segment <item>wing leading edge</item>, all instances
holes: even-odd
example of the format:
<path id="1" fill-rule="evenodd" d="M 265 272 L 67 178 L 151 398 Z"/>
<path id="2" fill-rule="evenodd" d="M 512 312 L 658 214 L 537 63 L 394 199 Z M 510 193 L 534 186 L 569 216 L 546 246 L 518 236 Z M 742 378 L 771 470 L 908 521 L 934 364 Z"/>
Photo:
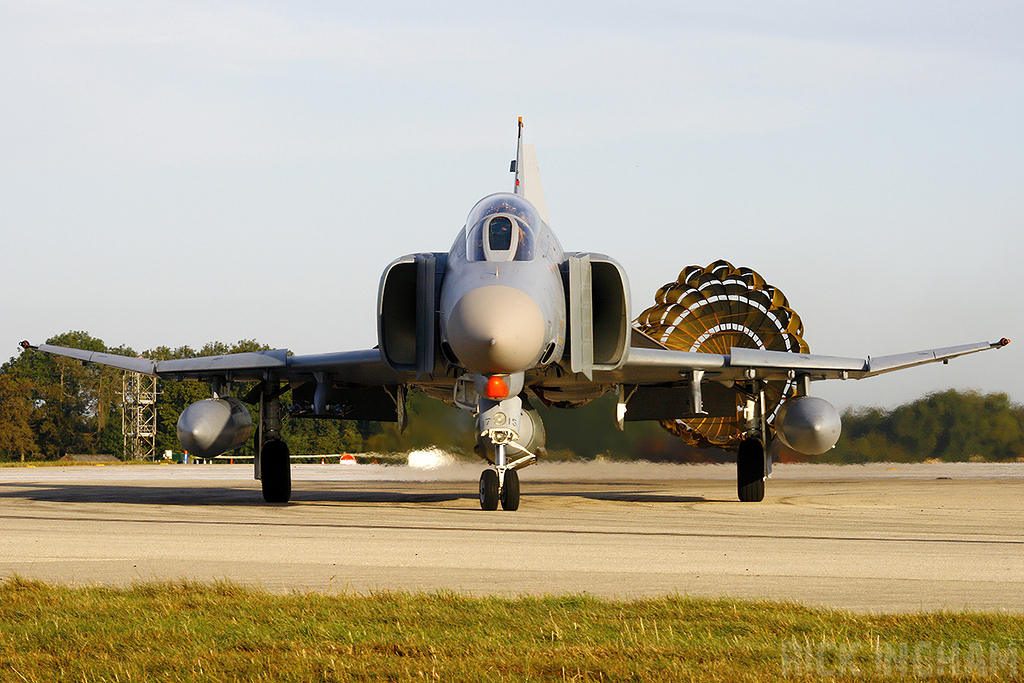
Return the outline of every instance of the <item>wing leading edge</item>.
<path id="1" fill-rule="evenodd" d="M 838 379 L 861 379 L 933 362 L 945 362 L 956 357 L 1003 347 L 1010 343 L 1007 338 L 994 342 L 984 342 L 862 359 L 732 347 L 729 355 L 634 347 L 630 349 L 628 359 L 620 369 L 601 374 L 601 378 L 638 384 L 655 384 L 678 380 L 681 373 L 703 370 L 705 379 L 732 381 L 747 379 L 782 380 L 797 374 L 807 375 L 813 380 Z M 318 373 L 330 373 L 335 379 L 362 386 L 383 386 L 409 382 L 409 374 L 392 369 L 381 357 L 379 350 L 373 349 L 336 353 L 289 356 L 287 349 L 281 349 L 185 359 L 158 361 L 42 344 L 34 346 L 22 341 L 22 347 L 78 360 L 168 379 L 207 379 L 218 375 L 234 381 L 259 381 L 270 373 L 281 379 L 308 377 Z"/>
<path id="2" fill-rule="evenodd" d="M 623 367 L 610 373 L 615 380 L 639 384 L 675 381 L 679 379 L 680 373 L 702 370 L 706 379 L 733 381 L 745 379 L 783 380 L 798 375 L 807 375 L 813 380 L 836 379 L 861 379 L 928 363 L 943 362 L 964 355 L 1006 346 L 1010 341 L 1004 338 L 994 342 L 984 342 L 863 359 L 741 348 L 733 347 L 728 355 L 645 348 L 631 348 L 629 357 Z"/>
<path id="3" fill-rule="evenodd" d="M 381 358 L 379 350 L 373 349 L 336 353 L 289 356 L 287 348 L 204 357 L 158 361 L 42 344 L 35 346 L 23 341 L 20 346 L 25 349 L 33 349 L 82 361 L 171 380 L 208 380 L 214 377 L 222 377 L 230 381 L 260 381 L 270 374 L 281 380 L 306 379 L 318 373 L 329 373 L 333 379 L 363 386 L 384 386 L 402 383 L 408 380 L 407 374 L 391 369 Z"/>

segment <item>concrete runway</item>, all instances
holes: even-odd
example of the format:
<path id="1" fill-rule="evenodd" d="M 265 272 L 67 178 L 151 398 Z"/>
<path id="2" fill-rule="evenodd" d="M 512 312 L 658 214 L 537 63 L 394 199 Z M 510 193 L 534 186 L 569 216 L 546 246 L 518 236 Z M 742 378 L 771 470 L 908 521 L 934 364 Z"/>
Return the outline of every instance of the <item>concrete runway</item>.
<path id="1" fill-rule="evenodd" d="M 523 502 L 517 513 L 479 511 L 476 487 L 481 466 L 455 464 L 434 470 L 354 465 L 293 465 L 293 503 L 273 506 L 263 504 L 250 465 L 181 465 L 0 468 L 0 578 L 13 575 L 71 584 L 118 584 L 165 579 L 226 579 L 275 591 L 450 590 L 473 594 L 586 593 L 619 598 L 680 594 L 795 600 L 807 604 L 876 612 L 965 609 L 1024 612 L 1024 464 L 873 465 L 869 466 L 777 465 L 763 504 L 736 503 L 733 466 L 546 463 L 522 470 Z"/>

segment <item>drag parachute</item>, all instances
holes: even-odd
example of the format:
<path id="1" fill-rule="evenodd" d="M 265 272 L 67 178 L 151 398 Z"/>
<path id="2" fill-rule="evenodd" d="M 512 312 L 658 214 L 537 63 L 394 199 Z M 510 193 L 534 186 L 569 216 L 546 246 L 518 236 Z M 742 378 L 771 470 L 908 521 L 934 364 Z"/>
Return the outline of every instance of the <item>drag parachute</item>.
<path id="1" fill-rule="evenodd" d="M 705 267 L 690 265 L 681 271 L 677 280 L 661 287 L 655 295 L 655 305 L 642 312 L 635 322 L 639 329 L 670 349 L 728 355 L 733 347 L 800 353 L 809 353 L 809 347 L 802 337 L 803 326 L 799 316 L 791 309 L 783 293 L 750 268 L 736 267 L 724 260 L 718 260 Z M 737 417 L 716 417 L 688 418 L 662 421 L 663 427 L 693 446 L 733 449 L 743 440 L 744 421 L 741 412 L 742 394 L 737 392 Z M 785 398 L 795 393 L 795 382 L 789 381 L 767 381 L 765 388 L 765 413 L 771 422 Z"/>

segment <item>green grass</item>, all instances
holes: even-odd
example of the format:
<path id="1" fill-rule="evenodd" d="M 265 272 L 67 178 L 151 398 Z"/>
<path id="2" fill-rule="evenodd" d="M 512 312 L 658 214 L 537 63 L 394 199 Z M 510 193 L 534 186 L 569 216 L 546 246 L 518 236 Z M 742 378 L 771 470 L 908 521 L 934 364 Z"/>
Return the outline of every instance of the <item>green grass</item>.
<path id="1" fill-rule="evenodd" d="M 1012 675 L 1010 658 L 1024 676 L 1024 616 L 960 613 L 865 616 L 782 603 L 698 599 L 678 596 L 625 602 L 608 601 L 586 596 L 474 598 L 456 594 L 379 593 L 370 595 L 272 594 L 225 583 L 203 584 L 188 582 L 138 585 L 123 589 L 100 587 L 68 588 L 14 578 L 0 583 L 0 681 L 382 681 L 768 681 L 782 678 L 844 680 L 901 680 L 914 673 L 914 649 L 930 643 L 918 660 L 936 672 L 949 651 L 937 649 L 957 642 L 960 678 Z M 979 668 L 978 647 L 990 658 Z"/>

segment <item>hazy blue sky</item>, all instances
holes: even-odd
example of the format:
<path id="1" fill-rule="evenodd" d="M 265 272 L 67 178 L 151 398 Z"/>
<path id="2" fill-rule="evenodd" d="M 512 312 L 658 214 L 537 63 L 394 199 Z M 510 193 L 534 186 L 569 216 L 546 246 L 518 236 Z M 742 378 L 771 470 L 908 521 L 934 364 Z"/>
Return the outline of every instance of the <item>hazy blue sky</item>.
<path id="1" fill-rule="evenodd" d="M 1008 337 L 1019 341 L 1004 350 L 861 382 L 815 384 L 816 392 L 839 405 L 895 405 L 947 387 L 1005 392 L 1024 402 L 1024 235 L 1024 5 L 1017 1 L 929 2 L 371 2 L 249 2 L 0 0 L 0 229 L 3 237 L 1 342 L 13 356 L 16 342 L 76 329 L 137 349 L 249 338 L 306 353 L 369 347 L 375 343 L 374 297 L 385 264 L 403 253 L 447 250 L 476 199 L 510 187 L 517 117 L 524 116 L 527 141 L 536 143 L 552 224 L 567 251 L 599 251 L 617 257 L 630 275 L 635 315 L 686 265 L 722 259 L 754 268 L 784 291 L 803 320 L 812 352 L 861 357 Z"/>

